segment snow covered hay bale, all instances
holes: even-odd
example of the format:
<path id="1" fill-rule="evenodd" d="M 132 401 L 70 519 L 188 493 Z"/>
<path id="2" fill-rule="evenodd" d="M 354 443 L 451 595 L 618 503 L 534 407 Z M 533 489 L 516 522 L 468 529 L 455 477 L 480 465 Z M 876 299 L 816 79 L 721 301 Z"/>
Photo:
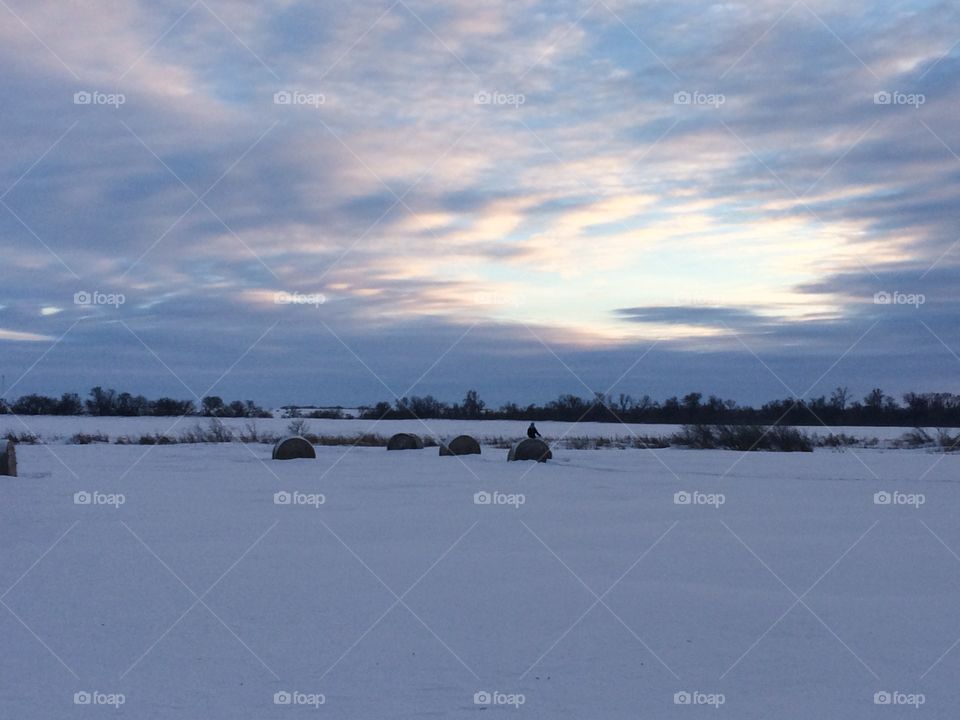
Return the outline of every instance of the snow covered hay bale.
<path id="1" fill-rule="evenodd" d="M 6 451 L 0 454 L 0 475 L 17 477 L 17 466 L 15 446 L 13 442 L 8 440 L 6 446 Z"/>
<path id="2" fill-rule="evenodd" d="M 439 448 L 439 455 L 442 456 L 481 454 L 481 448 L 479 442 L 471 436 L 467 435 L 459 435 L 447 444 L 441 444 Z"/>
<path id="3" fill-rule="evenodd" d="M 552 459 L 552 453 L 549 446 L 543 441 L 539 439 L 525 439 L 515 444 L 509 451 L 508 456 L 508 461 L 534 460 L 540 462 L 545 462 L 549 459 Z"/>
<path id="4" fill-rule="evenodd" d="M 390 438 L 387 445 L 387 450 L 400 450 L 423 449 L 424 445 L 419 436 L 409 433 L 397 433 Z"/>
<path id="5" fill-rule="evenodd" d="M 278 441 L 274 446 L 272 456 L 274 460 L 280 460 L 299 459 L 303 458 L 312 459 L 316 459 L 316 453 L 312 444 L 307 440 L 300 436 L 289 436 Z"/>

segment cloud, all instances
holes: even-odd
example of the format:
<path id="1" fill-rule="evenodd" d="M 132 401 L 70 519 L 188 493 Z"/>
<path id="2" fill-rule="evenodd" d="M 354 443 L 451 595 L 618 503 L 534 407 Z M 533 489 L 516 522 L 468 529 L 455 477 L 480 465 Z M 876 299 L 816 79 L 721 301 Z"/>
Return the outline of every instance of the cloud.
<path id="1" fill-rule="evenodd" d="M 957 237 L 960 134 L 953 117 L 960 90 L 951 29 L 960 8 L 919 3 L 871 9 L 813 1 L 785 10 L 782 4 L 492 2 L 481 7 L 459 0 L 441 5 L 410 1 L 388 8 L 368 1 L 333 7 L 291 2 L 224 4 L 124 6 L 94 2 L 80 9 L 53 2 L 11 3 L 21 20 L 0 26 L 4 112 L 0 120 L 0 241 L 6 269 L 0 300 L 5 333 L 56 338 L 80 318 L 87 328 L 75 336 L 110 348 L 134 378 L 138 364 L 120 350 L 133 339 L 118 320 L 179 358 L 183 369 L 196 362 L 229 367 L 230 355 L 280 316 L 311 327 L 296 340 L 265 339 L 268 360 L 314 352 L 318 316 L 270 303 L 275 292 L 323 293 L 323 321 L 363 343 L 391 328 L 404 333 L 370 346 L 389 355 L 411 353 L 410 367 L 428 365 L 445 340 L 479 321 L 488 344 L 472 346 L 477 356 L 554 359 L 525 329 L 534 327 L 571 352 L 629 353 L 660 337 L 673 356 L 661 368 L 681 387 L 707 352 L 754 369 L 756 361 L 736 338 L 766 354 L 789 349 L 797 357 L 783 368 L 798 377 L 822 358 L 839 357 L 869 324 L 872 356 L 931 353 L 957 346 Z M 928 302 L 913 316 L 871 303 L 878 290 L 924 293 Z M 117 310 L 73 306 L 75 291 L 124 292 L 130 302 Z M 915 357 L 901 366 L 902 384 L 953 379 Z M 50 378 L 94 378 L 103 366 L 73 367 L 49 357 Z M 73 93 L 83 90 L 124 94 L 122 105 L 74 105 Z M 273 93 L 286 89 L 323 96 L 323 102 L 277 105 Z M 923 97 L 923 104 L 874 103 L 878 91 Z M 363 373 L 343 366 L 331 388 Z M 477 103 L 477 92 L 515 98 Z M 682 91 L 705 100 L 675 103 Z M 514 380 L 522 394 L 532 372 Z"/>
<path id="2" fill-rule="evenodd" d="M 0 341 L 23 342 L 44 342 L 53 341 L 55 338 L 48 336 L 33 333 L 21 332 L 0 328 Z"/>
<path id="3" fill-rule="evenodd" d="M 774 323 L 777 319 L 764 317 L 750 310 L 727 307 L 695 307 L 673 306 L 656 306 L 654 307 L 643 307 L 616 309 L 616 314 L 632 322 L 692 325 L 698 325 L 706 327 L 735 325 L 738 329 L 748 325 L 753 326 L 767 326 Z"/>

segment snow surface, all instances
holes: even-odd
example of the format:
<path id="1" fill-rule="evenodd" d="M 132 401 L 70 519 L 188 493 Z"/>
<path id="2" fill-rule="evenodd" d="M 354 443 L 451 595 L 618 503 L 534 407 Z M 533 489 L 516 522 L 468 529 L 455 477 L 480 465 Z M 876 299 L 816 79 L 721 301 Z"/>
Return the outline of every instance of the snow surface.
<path id="1" fill-rule="evenodd" d="M 0 715 L 4 718 L 450 718 L 483 716 L 545 718 L 811 718 L 954 717 L 960 701 L 960 556 L 960 457 L 917 451 L 867 450 L 794 454 L 677 450 L 558 450 L 550 463 L 507 463 L 505 450 L 486 448 L 481 456 L 439 458 L 436 449 L 389 453 L 381 448 L 318 448 L 318 460 L 271 462 L 269 446 L 235 444 L 186 446 L 19 446 L 20 478 L 0 478 Z M 923 695 L 921 709 L 874 705 L 874 694 L 887 691 Z M 275 492 L 323 493 L 323 505 L 275 505 Z M 123 505 L 74 504 L 75 492 L 123 494 Z M 74 705 L 74 694 L 97 691 L 100 702 L 122 693 L 121 707 Z M 274 704 L 275 692 L 300 692 L 299 701 L 326 700 L 318 707 Z M 922 505 L 875 505 L 877 491 L 898 492 Z M 722 505 L 675 504 L 679 491 L 702 493 Z M 522 706 L 474 704 L 475 693 L 496 692 Z M 720 701 L 720 707 L 675 704 L 676 692 Z M 512 504 L 474 504 L 476 492 L 497 492 Z"/>
<path id="2" fill-rule="evenodd" d="M 203 417 L 132 417 L 48 416 L 0 416 L 0 432 L 32 432 L 46 439 L 66 440 L 76 433 L 104 433 L 113 441 L 119 436 L 127 435 L 135 437 L 148 434 L 166 434 L 175 436 L 199 426 L 208 429 L 211 419 Z M 528 422 L 502 420 L 405 420 L 307 419 L 309 431 L 319 435 L 335 435 L 356 436 L 367 432 L 387 436 L 400 432 L 412 432 L 422 435 L 448 439 L 460 434 L 471 434 L 481 440 L 524 437 Z M 546 422 L 536 422 L 540 432 L 548 438 L 569 437 L 618 437 L 628 440 L 635 436 L 668 436 L 680 430 L 682 426 L 667 424 Z M 912 428 L 892 427 L 837 427 L 809 426 L 800 429 L 811 435 L 825 435 L 831 432 L 843 433 L 858 438 L 890 440 L 899 438 Z M 235 432 L 245 431 L 252 424 L 260 433 L 286 434 L 291 420 L 278 417 L 262 419 L 222 418 L 223 424 Z"/>

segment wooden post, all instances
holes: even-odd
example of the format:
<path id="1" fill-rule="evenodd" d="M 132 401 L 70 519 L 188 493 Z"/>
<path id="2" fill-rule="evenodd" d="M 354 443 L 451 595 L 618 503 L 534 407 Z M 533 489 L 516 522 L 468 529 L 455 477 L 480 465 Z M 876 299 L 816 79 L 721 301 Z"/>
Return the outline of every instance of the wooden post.
<path id="1" fill-rule="evenodd" d="M 12 476 L 17 477 L 17 466 L 15 446 L 14 442 L 7 440 L 6 451 L 0 455 L 0 475 Z"/>

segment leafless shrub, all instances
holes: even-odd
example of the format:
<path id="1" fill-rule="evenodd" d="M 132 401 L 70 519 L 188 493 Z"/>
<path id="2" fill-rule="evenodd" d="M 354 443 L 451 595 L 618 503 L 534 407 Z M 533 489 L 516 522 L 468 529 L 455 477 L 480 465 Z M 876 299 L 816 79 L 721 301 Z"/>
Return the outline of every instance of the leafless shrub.
<path id="1" fill-rule="evenodd" d="M 69 439 L 68 444 L 83 445 L 98 443 L 109 443 L 110 441 L 109 436 L 103 433 L 98 432 L 93 434 L 85 433 L 76 433 Z"/>
<path id="2" fill-rule="evenodd" d="M 8 440 L 16 444 L 28 444 L 33 445 L 42 443 L 40 436 L 31 432 L 24 432 L 16 433 L 12 431 L 8 431 L 5 437 Z"/>
<path id="3" fill-rule="evenodd" d="M 916 428 L 904 434 L 897 440 L 891 443 L 892 447 L 899 448 L 910 448 L 931 447 L 935 444 L 933 437 L 922 428 Z"/>
<path id="4" fill-rule="evenodd" d="M 308 422 L 301 418 L 295 418 L 288 424 L 287 429 L 290 435 L 301 436 L 308 439 L 307 436 L 310 432 L 310 427 Z"/>

